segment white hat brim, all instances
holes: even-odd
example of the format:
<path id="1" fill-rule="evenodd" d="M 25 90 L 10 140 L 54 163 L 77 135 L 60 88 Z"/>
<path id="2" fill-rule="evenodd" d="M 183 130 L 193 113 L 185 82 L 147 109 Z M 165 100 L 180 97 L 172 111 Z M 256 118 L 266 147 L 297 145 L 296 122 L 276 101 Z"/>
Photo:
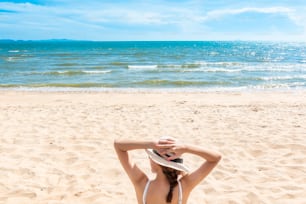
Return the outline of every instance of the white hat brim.
<path id="1" fill-rule="evenodd" d="M 150 158 L 156 163 L 162 166 L 168 167 L 174 169 L 185 172 L 189 172 L 189 170 L 186 166 L 181 163 L 179 163 L 171 161 L 166 160 L 158 155 L 154 153 L 152 149 L 146 149 L 146 151 Z"/>

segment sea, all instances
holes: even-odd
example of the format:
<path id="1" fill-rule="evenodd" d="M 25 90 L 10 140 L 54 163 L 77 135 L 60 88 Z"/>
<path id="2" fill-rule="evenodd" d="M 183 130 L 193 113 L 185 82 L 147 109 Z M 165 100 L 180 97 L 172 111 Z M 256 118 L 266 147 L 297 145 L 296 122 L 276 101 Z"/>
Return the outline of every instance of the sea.
<path id="1" fill-rule="evenodd" d="M 108 42 L 86 41 L 55 40 L 37 41 L 24 41 L 0 40 L 0 89 L 35 90 L 113 90 L 121 89 L 139 90 L 196 90 L 209 91 L 258 90 L 302 90 L 306 88 L 306 43 L 296 42 L 221 41 L 124 41 Z"/>

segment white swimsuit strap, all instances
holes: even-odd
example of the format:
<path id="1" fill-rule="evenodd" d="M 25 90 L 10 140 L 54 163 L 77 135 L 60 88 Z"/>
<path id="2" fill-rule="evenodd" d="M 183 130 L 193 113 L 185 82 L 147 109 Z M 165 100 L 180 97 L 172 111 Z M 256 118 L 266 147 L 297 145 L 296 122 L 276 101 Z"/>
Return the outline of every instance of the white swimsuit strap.
<path id="1" fill-rule="evenodd" d="M 182 186 L 180 182 L 181 181 L 178 181 L 179 193 L 178 204 L 182 204 L 182 197 L 183 191 L 182 190 Z"/>
<path id="2" fill-rule="evenodd" d="M 148 180 L 144 189 L 143 196 L 143 204 L 147 204 L 146 203 L 147 192 L 151 181 L 149 180 Z"/>

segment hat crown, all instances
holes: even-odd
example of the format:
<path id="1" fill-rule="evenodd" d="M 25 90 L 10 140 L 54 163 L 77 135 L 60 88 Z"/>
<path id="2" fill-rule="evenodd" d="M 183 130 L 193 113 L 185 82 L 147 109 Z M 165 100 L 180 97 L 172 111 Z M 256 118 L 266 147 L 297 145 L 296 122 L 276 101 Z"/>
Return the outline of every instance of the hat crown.
<path id="1" fill-rule="evenodd" d="M 146 151 L 150 158 L 156 163 L 162 166 L 168 167 L 174 169 L 185 172 L 189 172 L 188 166 L 187 168 L 182 162 L 184 161 L 181 158 L 181 162 L 175 161 L 169 161 L 167 160 L 159 154 L 156 150 L 148 149 L 146 149 Z M 157 154 L 155 153 L 157 152 Z"/>

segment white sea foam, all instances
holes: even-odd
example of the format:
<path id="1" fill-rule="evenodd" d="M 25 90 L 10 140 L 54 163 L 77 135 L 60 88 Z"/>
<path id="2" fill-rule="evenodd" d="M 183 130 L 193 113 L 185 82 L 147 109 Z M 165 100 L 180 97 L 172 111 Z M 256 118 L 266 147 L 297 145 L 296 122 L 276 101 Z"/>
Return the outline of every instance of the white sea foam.
<path id="1" fill-rule="evenodd" d="M 57 71 L 54 73 L 63 74 L 104 74 L 109 73 L 112 71 L 110 70 L 97 70 L 99 71 L 95 70 L 76 70 L 74 71 Z"/>
<path id="2" fill-rule="evenodd" d="M 19 60 L 21 60 L 21 58 L 19 57 L 7 57 L 5 60 L 9 62 L 15 62 Z"/>
<path id="3" fill-rule="evenodd" d="M 64 71 L 54 71 L 40 72 L 36 71 L 28 72 L 21 72 L 21 74 L 34 75 L 67 75 L 90 74 L 105 74 L 110 73 L 113 71 L 111 70 L 68 70 Z"/>
<path id="4" fill-rule="evenodd" d="M 211 72 L 240 72 L 244 70 L 240 69 L 229 69 L 219 68 L 216 68 L 212 69 L 208 69 L 204 71 Z"/>
<path id="5" fill-rule="evenodd" d="M 159 66 L 155 65 L 128 65 L 128 68 L 131 69 L 155 69 Z"/>
<path id="6" fill-rule="evenodd" d="M 158 68 L 181 68 L 182 66 L 183 65 L 171 64 L 166 64 L 164 65 L 158 65 Z"/>
<path id="7" fill-rule="evenodd" d="M 306 68 L 306 64 L 302 64 L 296 65 L 298 64 L 281 64 L 269 63 L 265 63 L 263 64 L 246 64 L 240 67 L 241 69 L 241 71 L 262 72 L 281 72 L 304 71 Z"/>
<path id="8" fill-rule="evenodd" d="M 240 72 L 243 70 L 241 69 L 232 69 L 216 68 L 198 68 L 194 69 L 183 69 L 179 71 L 182 72 L 229 72 L 227 73 L 236 72 Z"/>
<path id="9" fill-rule="evenodd" d="M 261 77 L 262 80 L 270 81 L 271 80 L 284 80 L 299 79 L 306 79 L 306 75 L 294 75 L 292 76 L 275 76 L 265 77 Z"/>
<path id="10" fill-rule="evenodd" d="M 21 51 L 19 50 L 9 50 L 8 52 L 13 53 L 17 53 Z"/>
<path id="11" fill-rule="evenodd" d="M 240 66 L 244 64 L 240 62 L 213 62 L 201 61 L 197 61 L 193 64 L 197 64 L 203 66 L 220 66 L 224 67 L 233 66 Z"/>
<path id="12" fill-rule="evenodd" d="M 113 71 L 109 70 L 98 70 L 100 71 L 94 70 L 87 70 L 85 71 L 80 71 L 82 72 L 90 74 L 103 74 L 110 73 Z"/>
<path id="13" fill-rule="evenodd" d="M 295 82 L 291 83 L 284 83 L 280 84 L 276 83 L 263 84 L 257 85 L 248 86 L 248 89 L 259 90 L 267 90 L 271 89 L 276 90 L 292 90 L 297 89 L 295 90 L 301 89 L 305 86 L 305 82 Z"/>

